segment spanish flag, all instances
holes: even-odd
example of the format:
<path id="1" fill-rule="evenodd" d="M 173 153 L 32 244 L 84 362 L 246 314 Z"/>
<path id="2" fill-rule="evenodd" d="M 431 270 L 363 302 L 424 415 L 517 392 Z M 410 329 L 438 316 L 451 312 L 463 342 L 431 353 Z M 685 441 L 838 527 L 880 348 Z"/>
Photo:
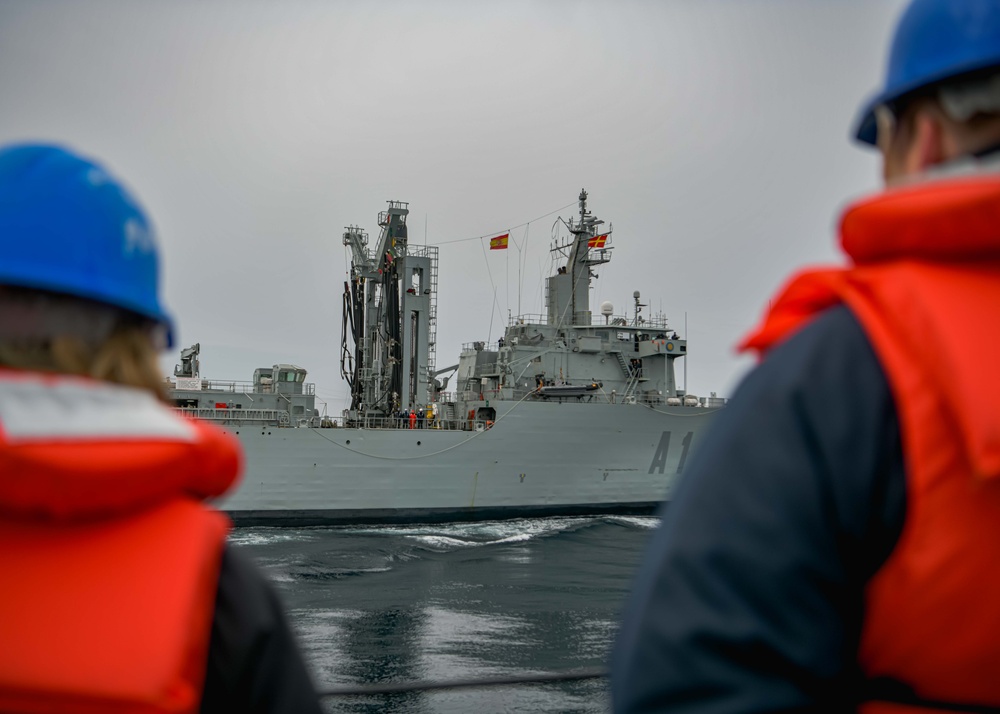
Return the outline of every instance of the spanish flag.
<path id="1" fill-rule="evenodd" d="M 490 239 L 490 250 L 507 249 L 508 247 L 509 232 Z"/>
<path id="2" fill-rule="evenodd" d="M 593 237 L 588 240 L 588 248 L 604 248 L 609 234 L 602 234 Z"/>

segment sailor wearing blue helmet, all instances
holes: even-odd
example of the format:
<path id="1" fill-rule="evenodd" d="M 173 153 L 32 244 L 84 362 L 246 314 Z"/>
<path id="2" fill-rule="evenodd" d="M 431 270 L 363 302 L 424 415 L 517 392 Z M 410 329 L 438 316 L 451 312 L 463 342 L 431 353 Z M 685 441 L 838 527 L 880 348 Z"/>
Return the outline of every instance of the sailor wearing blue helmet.
<path id="1" fill-rule="evenodd" d="M 1000 4 L 992 0 L 937 0 L 911 3 L 898 23 L 889 54 L 884 85 L 863 106 L 856 124 L 855 135 L 858 140 L 873 145 L 878 144 L 879 132 L 877 113 L 880 107 L 899 110 L 899 103 L 917 96 L 929 96 L 944 86 L 954 86 L 956 80 L 968 79 L 973 87 L 977 78 L 991 78 L 1000 62 Z M 977 107 L 970 106 L 959 109 L 962 118 L 968 118 Z M 982 111 L 995 111 L 995 107 L 983 106 Z"/>
<path id="2" fill-rule="evenodd" d="M 203 502 L 232 489 L 242 468 L 242 451 L 235 437 L 211 424 L 185 419 L 163 402 L 165 384 L 157 363 L 157 352 L 172 343 L 173 324 L 159 297 L 159 257 L 153 226 L 132 194 L 101 165 L 58 146 L 23 144 L 0 149 L 0 634 L 0 711 L 65 712 L 321 712 L 318 699 L 275 592 L 253 565 L 226 543 L 229 519 Z"/>
<path id="3" fill-rule="evenodd" d="M 0 239 L 3 253 L 0 262 L 0 285 L 14 286 L 80 298 L 123 311 L 148 322 L 164 347 L 173 346 L 173 322 L 159 299 L 160 267 L 154 228 L 135 198 L 101 166 L 56 146 L 23 144 L 7 147 L 0 152 Z"/>

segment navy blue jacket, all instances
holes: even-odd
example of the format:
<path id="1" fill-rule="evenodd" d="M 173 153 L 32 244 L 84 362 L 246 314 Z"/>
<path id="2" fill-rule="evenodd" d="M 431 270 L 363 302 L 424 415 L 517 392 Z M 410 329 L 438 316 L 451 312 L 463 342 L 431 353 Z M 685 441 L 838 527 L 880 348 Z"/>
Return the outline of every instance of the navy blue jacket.
<path id="1" fill-rule="evenodd" d="M 277 714 L 281 712 L 322 714 L 320 702 L 276 592 L 266 578 L 242 552 L 227 544 L 223 555 L 208 657 L 206 677 L 200 710 L 201 714 L 240 712 L 244 714 Z"/>
<path id="2" fill-rule="evenodd" d="M 615 712 L 713 713 L 842 710 L 856 706 L 862 683 L 856 657 L 863 620 L 863 589 L 896 545 L 904 521 L 906 490 L 898 422 L 886 377 L 860 325 L 845 307 L 830 309 L 778 347 L 745 380 L 690 460 L 644 556 L 612 655 L 612 692 Z"/>

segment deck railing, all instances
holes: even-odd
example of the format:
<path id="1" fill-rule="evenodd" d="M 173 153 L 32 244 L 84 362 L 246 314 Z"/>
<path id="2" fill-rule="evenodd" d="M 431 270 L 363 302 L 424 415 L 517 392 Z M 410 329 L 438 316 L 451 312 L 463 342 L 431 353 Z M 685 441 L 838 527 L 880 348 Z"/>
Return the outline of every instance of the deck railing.
<path id="1" fill-rule="evenodd" d="M 330 417 L 291 415 L 287 410 L 269 409 L 176 407 L 175 411 L 184 415 L 229 426 L 253 426 L 332 428 L 411 429 L 409 416 L 361 416 L 350 418 L 344 416 Z M 459 416 L 448 418 L 441 416 L 430 418 L 416 418 L 412 428 L 416 430 L 444 430 L 481 431 L 492 427 L 494 421 L 482 419 L 470 419 Z M 596 403 L 676 407 L 681 405 L 668 403 L 662 396 L 640 395 L 625 397 L 615 393 L 593 392 L 583 396 L 580 401 Z M 684 404 L 689 408 L 715 408 L 724 406 L 727 400 L 722 397 L 698 398 L 697 404 Z M 481 399 L 492 401 L 500 399 L 496 390 L 481 394 L 463 393 L 464 401 L 473 402 Z M 518 401 L 528 396 L 535 390 L 512 390 L 506 397 Z M 451 399 L 437 401 L 441 410 L 454 403 Z M 551 400 L 576 401 L 576 397 L 552 397 Z M 453 399 L 455 394 L 443 395 Z"/>
<path id="2" fill-rule="evenodd" d="M 177 407 L 176 411 L 187 416 L 209 421 L 226 426 L 259 426 L 311 428 L 342 428 L 349 427 L 371 429 L 391 429 L 406 430 L 411 428 L 409 418 L 377 416 L 367 416 L 350 419 L 344 416 L 332 417 L 293 417 L 285 410 L 206 408 L 187 408 Z M 414 421 L 413 430 L 447 430 L 480 431 L 490 428 L 493 422 L 481 419 L 429 419 L 425 418 Z"/>
<path id="3" fill-rule="evenodd" d="M 201 391 L 212 391 L 242 394 L 265 393 L 271 394 L 276 393 L 290 395 L 295 393 L 274 389 L 278 385 L 291 383 L 279 383 L 267 385 L 258 385 L 251 381 L 233 380 L 215 380 L 201 379 Z M 315 383 L 303 383 L 301 394 L 309 396 L 315 396 Z"/>
<path id="4" fill-rule="evenodd" d="M 562 326 L 567 328 L 576 327 L 628 327 L 642 330 L 653 329 L 669 329 L 667 317 L 657 315 L 640 317 L 640 322 L 636 325 L 633 318 L 626 315 L 609 315 L 606 320 L 604 315 L 593 313 L 589 324 L 567 324 Z M 533 325 L 548 325 L 548 316 L 540 314 L 523 314 L 510 317 L 508 326 Z"/>
<path id="5" fill-rule="evenodd" d="M 177 407 L 176 411 L 184 415 L 196 418 L 225 424 L 242 425 L 262 425 L 293 426 L 288 410 L 265 409 L 219 408 Z"/>
<path id="6" fill-rule="evenodd" d="M 441 418 L 429 419 L 417 420 L 412 427 L 413 431 L 428 430 L 478 431 L 483 431 L 492 427 L 494 421 L 479 419 L 462 419 L 458 418 L 448 419 Z M 409 418 L 395 417 L 369 416 L 350 419 L 339 417 L 333 420 L 336 428 L 347 426 L 351 427 L 369 429 L 386 429 L 407 430 L 411 429 Z"/>

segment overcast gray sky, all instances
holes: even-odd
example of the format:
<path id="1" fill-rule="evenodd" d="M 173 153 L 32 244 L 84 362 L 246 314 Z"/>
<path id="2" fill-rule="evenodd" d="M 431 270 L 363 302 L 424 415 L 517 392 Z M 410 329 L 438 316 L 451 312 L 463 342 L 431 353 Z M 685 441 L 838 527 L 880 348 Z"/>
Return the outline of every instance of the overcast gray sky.
<path id="1" fill-rule="evenodd" d="M 878 187 L 876 156 L 853 145 L 847 136 L 859 104 L 880 82 L 888 35 L 903 3 L 897 0 L 668 0 L 640 2 L 194 2 L 0 1 L 0 142 L 34 139 L 63 142 L 100 159 L 137 192 L 158 227 L 165 263 L 165 300 L 178 319 L 180 346 L 201 342 L 203 376 L 247 380 L 255 367 L 290 361 L 306 367 L 332 413 L 340 413 L 347 393 L 339 375 L 341 296 L 349 262 L 340 238 L 344 225 L 359 224 L 377 237 L 376 216 L 390 198 L 410 202 L 410 239 L 435 243 L 502 231 L 575 201 L 581 187 L 590 191 L 592 211 L 614 224 L 614 260 L 600 271 L 591 304 L 610 299 L 622 313 L 636 290 L 682 332 L 686 312 L 689 326 L 689 392 L 730 394 L 751 360 L 735 356 L 732 345 L 754 324 L 780 282 L 797 266 L 837 260 L 834 225 L 844 203 Z M 461 343 L 498 337 L 501 319 L 493 305 L 492 273 L 501 314 L 517 311 L 517 248 L 485 255 L 478 240 L 441 246 L 438 306 L 438 365 L 456 362 Z M 541 313 L 541 279 L 551 268 L 548 249 L 554 215 L 528 225 L 521 310 Z M 524 227 L 511 235 L 523 244 Z"/>

